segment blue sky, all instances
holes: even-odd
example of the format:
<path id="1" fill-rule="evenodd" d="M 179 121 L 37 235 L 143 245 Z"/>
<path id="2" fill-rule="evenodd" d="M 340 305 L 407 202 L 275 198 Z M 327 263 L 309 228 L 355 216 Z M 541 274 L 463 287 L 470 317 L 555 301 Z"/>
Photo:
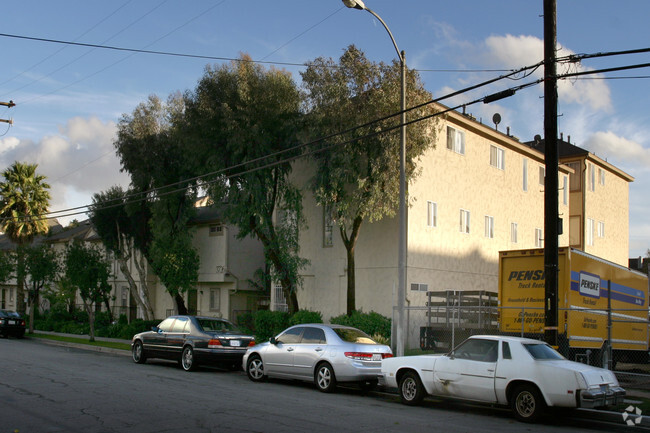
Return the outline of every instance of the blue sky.
<path id="1" fill-rule="evenodd" d="M 116 184 L 128 185 L 128 177 L 120 171 L 112 144 L 121 114 L 130 112 L 151 93 L 165 98 L 172 92 L 193 89 L 206 64 L 221 61 L 124 52 L 66 45 L 0 36 L 3 64 L 0 74 L 0 101 L 12 100 L 18 105 L 10 110 L 0 106 L 0 118 L 15 120 L 12 127 L 0 122 L 0 168 L 16 160 L 37 163 L 52 185 L 52 211 L 90 204 L 92 194 Z M 369 13 L 345 8 L 339 0 L 183 0 L 121 0 L 110 2 L 79 0 L 41 1 L 23 0 L 3 9 L 0 19 L 0 34 L 234 59 L 246 52 L 255 60 L 302 65 L 319 56 L 338 58 L 349 44 L 355 44 L 373 61 L 390 61 L 397 56 L 384 27 Z M 543 59 L 543 0 L 460 0 L 453 2 L 414 0 L 366 0 L 366 5 L 380 15 L 390 28 L 401 50 L 405 50 L 408 67 L 418 69 L 427 88 L 437 97 Z M 562 80 L 559 89 L 559 132 L 576 144 L 589 150 L 636 178 L 630 187 L 630 257 L 643 256 L 650 246 L 650 113 L 647 104 L 650 87 L 649 68 L 599 75 L 600 79 Z M 650 1 L 558 0 L 557 20 L 560 54 L 609 52 L 649 47 L 650 43 Z M 543 89 L 540 85 L 520 91 L 513 97 L 487 105 L 473 105 L 467 110 L 488 124 L 497 111 L 502 117 L 500 129 L 510 126 L 511 133 L 526 142 L 543 131 Z M 638 54 L 586 60 L 570 70 L 589 70 L 650 62 L 650 54 Z M 520 81 L 505 80 L 446 102 L 447 106 L 467 101 L 540 77 L 541 72 Z M 301 66 L 277 64 L 291 72 L 298 83 Z"/>

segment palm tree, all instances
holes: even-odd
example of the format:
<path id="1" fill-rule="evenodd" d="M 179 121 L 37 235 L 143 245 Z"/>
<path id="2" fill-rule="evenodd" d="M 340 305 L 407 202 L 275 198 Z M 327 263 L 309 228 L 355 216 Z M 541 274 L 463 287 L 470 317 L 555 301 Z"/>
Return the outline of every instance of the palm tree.
<path id="1" fill-rule="evenodd" d="M 17 161 L 2 173 L 5 181 L 0 183 L 0 228 L 14 243 L 18 244 L 17 269 L 17 310 L 24 314 L 26 309 L 24 297 L 24 272 L 19 271 L 24 268 L 24 256 L 22 252 L 22 246 L 31 243 L 35 236 L 47 233 L 48 229 L 47 221 L 41 217 L 48 212 L 48 208 L 50 196 L 49 191 L 50 185 L 45 182 L 45 176 L 36 174 L 37 164 L 24 164 Z"/>

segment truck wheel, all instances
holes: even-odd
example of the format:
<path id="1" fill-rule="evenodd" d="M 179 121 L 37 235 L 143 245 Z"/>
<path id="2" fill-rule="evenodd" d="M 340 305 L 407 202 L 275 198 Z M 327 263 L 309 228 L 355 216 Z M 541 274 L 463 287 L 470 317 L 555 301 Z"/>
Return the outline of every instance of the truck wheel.
<path id="1" fill-rule="evenodd" d="M 412 371 L 408 371 L 401 377 L 399 384 L 399 391 L 402 404 L 411 405 L 416 405 L 420 404 L 424 397 L 425 391 L 420 379 L 416 373 Z"/>
<path id="2" fill-rule="evenodd" d="M 523 422 L 531 423 L 537 421 L 545 410 L 545 403 L 540 391 L 533 385 L 527 384 L 523 384 L 516 387 L 511 396 L 510 405 L 516 419 Z"/>

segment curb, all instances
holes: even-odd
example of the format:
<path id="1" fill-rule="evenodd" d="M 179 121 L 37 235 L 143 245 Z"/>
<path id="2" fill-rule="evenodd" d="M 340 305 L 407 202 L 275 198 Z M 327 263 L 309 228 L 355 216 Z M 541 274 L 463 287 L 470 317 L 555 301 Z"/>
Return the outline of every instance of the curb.
<path id="1" fill-rule="evenodd" d="M 99 352 L 117 355 L 127 356 L 131 356 L 131 352 L 129 350 L 125 350 L 93 345 L 53 340 L 42 338 L 30 338 L 31 341 L 37 341 L 46 344 L 57 346 L 74 348 L 84 350 Z"/>

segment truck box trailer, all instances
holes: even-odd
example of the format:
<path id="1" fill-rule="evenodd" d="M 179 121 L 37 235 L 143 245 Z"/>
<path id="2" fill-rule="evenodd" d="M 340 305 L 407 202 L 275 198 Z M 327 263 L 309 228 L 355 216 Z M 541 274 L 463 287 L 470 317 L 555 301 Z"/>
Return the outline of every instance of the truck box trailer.
<path id="1" fill-rule="evenodd" d="M 648 277 L 641 273 L 569 247 L 559 248 L 558 273 L 558 348 L 567 358 L 597 365 L 607 366 L 608 362 L 648 362 L 649 335 L 648 320 Z M 499 266 L 499 327 L 501 332 L 536 337 L 543 335 L 545 322 L 545 274 L 543 249 L 500 251 Z"/>

